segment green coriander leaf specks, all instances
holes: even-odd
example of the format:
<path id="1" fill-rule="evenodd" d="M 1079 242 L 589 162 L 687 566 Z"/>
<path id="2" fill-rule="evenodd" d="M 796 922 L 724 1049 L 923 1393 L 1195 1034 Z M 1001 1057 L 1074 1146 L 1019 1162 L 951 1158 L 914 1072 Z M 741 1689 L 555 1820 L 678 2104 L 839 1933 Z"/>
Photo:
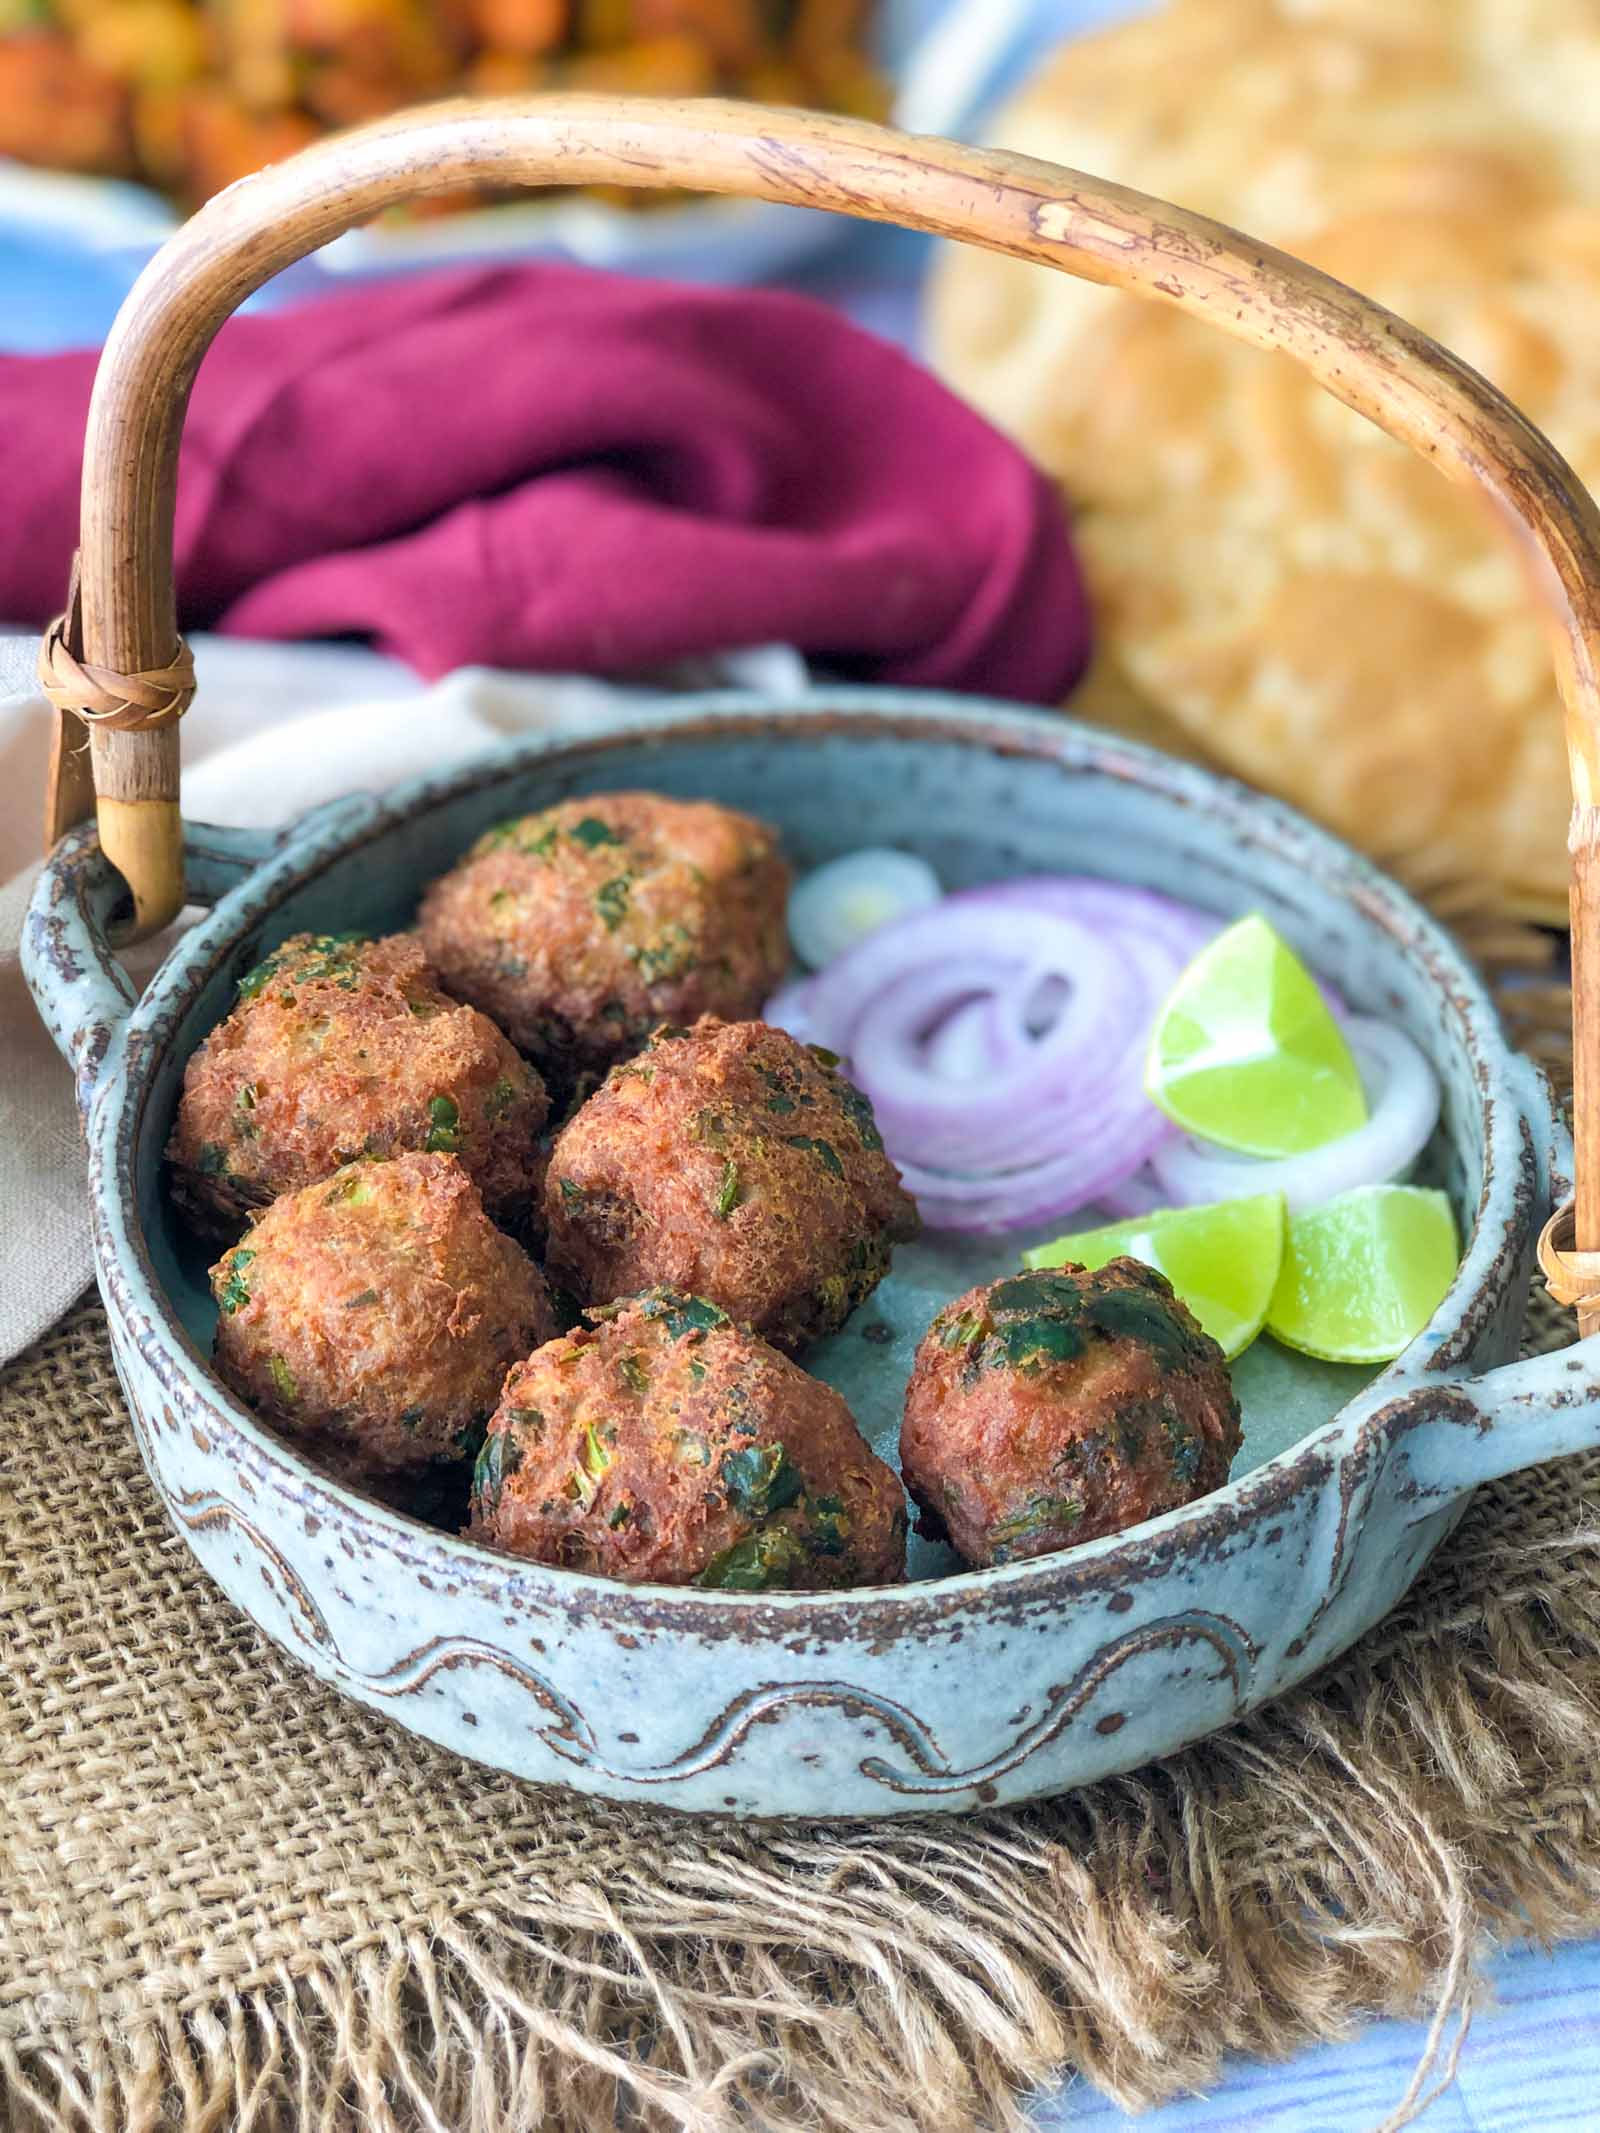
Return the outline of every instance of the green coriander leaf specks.
<path id="1" fill-rule="evenodd" d="M 461 1145 L 460 1118 L 459 1106 L 449 1095 L 438 1094 L 432 1097 L 427 1105 L 430 1127 L 424 1143 L 425 1152 L 458 1153 Z"/>
<path id="2" fill-rule="evenodd" d="M 475 1461 L 472 1487 L 480 1514 L 492 1514 L 498 1506 L 505 1480 L 516 1472 L 522 1462 L 522 1448 L 512 1431 L 497 1431 L 486 1436 Z"/>
<path id="3" fill-rule="evenodd" d="M 720 1474 L 732 1504 L 753 1517 L 763 1517 L 795 1501 L 805 1489 L 803 1476 L 781 1442 L 767 1445 L 751 1445 L 724 1455 Z"/>
<path id="4" fill-rule="evenodd" d="M 787 1137 L 786 1145 L 814 1154 L 826 1169 L 836 1177 L 842 1179 L 845 1175 L 843 1165 L 836 1151 L 829 1142 L 818 1138 L 798 1135 Z"/>
<path id="5" fill-rule="evenodd" d="M 630 890 L 630 878 L 623 874 L 606 881 L 596 892 L 593 903 L 608 932 L 614 932 L 622 924 L 628 913 Z"/>
<path id="6" fill-rule="evenodd" d="M 591 850 L 607 845 L 620 846 L 626 840 L 611 826 L 596 816 L 586 816 L 571 827 L 569 834 L 573 840 Z"/>
<path id="7" fill-rule="evenodd" d="M 218 1293 L 219 1308 L 231 1316 L 250 1302 L 250 1291 L 243 1272 L 255 1260 L 256 1252 L 251 1248 L 241 1246 L 228 1255 L 223 1262 L 228 1272 Z"/>

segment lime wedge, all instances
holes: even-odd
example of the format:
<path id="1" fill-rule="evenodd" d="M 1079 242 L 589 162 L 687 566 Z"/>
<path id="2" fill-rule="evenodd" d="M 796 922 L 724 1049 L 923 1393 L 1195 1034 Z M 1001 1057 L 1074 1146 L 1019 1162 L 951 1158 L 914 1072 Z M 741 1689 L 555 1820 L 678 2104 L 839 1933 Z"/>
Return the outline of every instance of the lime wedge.
<path id="1" fill-rule="evenodd" d="M 1163 1272 L 1206 1332 L 1216 1339 L 1229 1361 L 1242 1352 L 1261 1330 L 1278 1278 L 1284 1249 L 1285 1203 L 1281 1193 L 1267 1193 L 1186 1209 L 1155 1211 L 1143 1217 L 1060 1238 L 1024 1253 L 1024 1264 L 1036 1268 L 1072 1263 L 1094 1270 L 1117 1256 L 1130 1256 Z"/>
<path id="2" fill-rule="evenodd" d="M 1396 1357 L 1428 1322 L 1452 1283 L 1460 1260 L 1450 1203 L 1442 1192 L 1403 1185 L 1383 1184 L 1352 1189 L 1290 1220 L 1282 1268 L 1266 1315 L 1267 1330 L 1284 1344 L 1324 1361 L 1373 1364 Z"/>
<path id="3" fill-rule="evenodd" d="M 1154 1029 L 1144 1083 L 1151 1100 L 1183 1129 L 1226 1148 L 1269 1158 L 1300 1154 L 1352 1132 L 1366 1120 L 1367 1108 L 1356 1061 L 1309 972 L 1263 917 L 1256 914 L 1234 924 L 1202 951 L 1180 977 Z"/>

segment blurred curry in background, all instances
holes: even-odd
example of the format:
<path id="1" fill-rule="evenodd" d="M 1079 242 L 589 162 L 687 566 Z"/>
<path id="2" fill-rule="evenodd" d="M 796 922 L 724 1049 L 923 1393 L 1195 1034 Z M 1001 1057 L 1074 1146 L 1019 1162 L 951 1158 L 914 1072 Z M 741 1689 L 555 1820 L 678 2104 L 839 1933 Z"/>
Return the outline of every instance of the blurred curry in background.
<path id="1" fill-rule="evenodd" d="M 299 149 L 328 131 L 452 92 L 488 94 L 554 89 L 670 95 L 725 94 L 882 117 L 889 94 L 868 56 L 872 0 L 0 0 L 0 155 L 59 170 L 144 180 L 189 209 L 244 174 Z M 636 207 L 665 196 L 621 189 L 615 202 Z M 406 211 L 425 214 L 471 203 L 456 196 Z"/>
<path id="2" fill-rule="evenodd" d="M 1401 865 L 1489 886 L 1507 909 L 1559 922 L 1565 918 L 1567 793 L 1561 725 L 1548 648 L 1516 559 L 1475 500 L 1320 391 L 1293 363 L 1228 342 L 1201 321 L 971 248 L 945 246 L 932 291 L 932 352 L 944 374 L 1065 484 L 1096 607 L 1098 665 L 1071 707 L 1211 758 Z M 1313 261 L 1428 330 L 1489 377 L 1547 431 L 1591 487 L 1600 484 L 1600 0 L 1176 0 L 1160 12 L 1066 46 L 990 130 L 1000 145 L 1114 178 L 1205 212 Z"/>

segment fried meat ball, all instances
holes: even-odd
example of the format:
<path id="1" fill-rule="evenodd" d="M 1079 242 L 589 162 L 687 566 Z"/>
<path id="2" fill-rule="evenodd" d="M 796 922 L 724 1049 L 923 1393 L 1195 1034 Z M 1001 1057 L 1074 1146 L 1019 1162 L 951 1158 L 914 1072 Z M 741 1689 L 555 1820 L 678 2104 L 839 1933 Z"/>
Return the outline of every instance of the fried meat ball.
<path id="1" fill-rule="evenodd" d="M 1121 1257 L 1092 1273 L 1076 1266 L 1020 1275 L 973 1289 L 939 1312 L 919 1347 L 907 1393 L 900 1447 L 905 1484 L 923 1513 L 918 1530 L 947 1537 L 968 1564 L 991 1565 L 1046 1554 L 1125 1528 L 1220 1488 L 1242 1439 L 1238 1404 L 1218 1345 L 1204 1333 L 1161 1273 Z"/>
<path id="2" fill-rule="evenodd" d="M 393 1473 L 468 1454 L 497 1403 L 509 1367 L 553 1334 L 555 1322 L 544 1280 L 522 1249 L 490 1222 L 475 1183 L 456 1157 L 413 1152 L 388 1161 L 362 1161 L 277 1200 L 210 1272 L 219 1311 L 215 1360 L 222 1375 L 238 1394 L 283 1433 L 304 1439 L 341 1472 Z"/>
<path id="3" fill-rule="evenodd" d="M 512 1370 L 477 1461 L 471 1537 L 536 1560 L 619 1579 L 747 1591 L 830 1588 L 897 1582 L 904 1576 L 906 1517 L 900 1483 L 864 1442 L 843 1399 L 702 1298 L 661 1289 L 592 1316 L 596 1324 L 546 1345 Z"/>
<path id="4" fill-rule="evenodd" d="M 360 1155 L 389 1156 L 409 1151 L 456 1154 L 477 1184 L 492 1215 L 513 1223 L 533 1209 L 544 1161 L 535 1144 L 549 1107 L 544 1084 L 487 1016 L 444 995 L 415 934 L 376 939 L 302 934 L 290 938 L 240 981 L 238 1003 L 190 1059 L 169 1149 L 173 1195 L 200 1227 L 235 1232 L 249 1212 L 286 1192 L 312 1184 Z"/>
<path id="5" fill-rule="evenodd" d="M 790 876 L 772 829 L 710 802 L 684 802 L 645 792 L 615 792 L 571 800 L 490 830 L 425 894 L 417 924 L 448 990 L 486 1011 L 564 1092 L 638 1048 L 654 1025 L 713 1012 L 735 1019 L 755 1013 L 782 977 L 787 964 L 786 902 Z"/>
<path id="6" fill-rule="evenodd" d="M 892 1245 L 917 1233 L 917 1214 L 877 1136 L 869 1103 L 839 1073 L 833 1056 L 766 1024 L 701 1018 L 690 1030 L 662 1028 L 641 1055 L 618 1066 L 557 1135 L 545 1181 L 551 1271 L 586 1302 L 601 1303 L 662 1284 L 700 1294 L 789 1354 L 839 1328 L 888 1271 Z"/>

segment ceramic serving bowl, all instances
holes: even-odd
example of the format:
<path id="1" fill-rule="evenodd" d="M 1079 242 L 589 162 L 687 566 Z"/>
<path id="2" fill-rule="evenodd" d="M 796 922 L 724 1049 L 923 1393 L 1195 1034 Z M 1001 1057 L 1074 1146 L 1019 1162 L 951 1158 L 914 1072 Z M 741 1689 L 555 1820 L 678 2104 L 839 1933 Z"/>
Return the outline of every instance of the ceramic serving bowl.
<path id="1" fill-rule="evenodd" d="M 1486 1478 L 1600 1440 L 1600 1360 L 1592 1342 L 1551 1358 L 1514 1362 L 1536 1236 L 1568 1159 L 1541 1077 L 1509 1049 L 1482 985 L 1442 931 L 1391 880 L 1293 813 L 1227 782 L 1055 717 L 913 694 L 825 689 L 800 708 L 726 697 L 691 699 L 595 731 L 521 743 L 447 778 L 333 805 L 280 838 L 190 827 L 186 855 L 191 898 L 211 904 L 137 1002 L 106 942 L 120 886 L 87 828 L 66 838 L 42 876 L 24 943 L 30 984 L 78 1079 L 89 1149 L 97 1265 L 117 1366 L 146 1463 L 176 1525 L 208 1572 L 275 1640 L 340 1690 L 461 1753 L 530 1778 L 692 1810 L 816 1817 L 898 1814 L 1026 1799 L 1134 1766 L 1236 1718 L 1335 1655 L 1396 1602 Z M 590 790 L 637 785 L 725 802 L 775 820 L 801 868 L 870 841 L 923 853 L 950 888 L 1037 871 L 1089 872 L 1165 890 L 1229 916 L 1259 908 L 1362 1010 L 1399 1022 L 1431 1058 L 1444 1088 L 1443 1120 L 1424 1167 L 1450 1193 L 1467 1246 L 1458 1279 L 1423 1336 L 1380 1376 L 1321 1366 L 1261 1342 L 1238 1366 L 1247 1437 L 1228 1487 L 1132 1531 L 1041 1560 L 953 1575 L 926 1549 L 908 1586 L 837 1593 L 756 1596 L 617 1584 L 504 1556 L 413 1521 L 326 1479 L 244 1410 L 209 1367 L 214 1316 L 203 1266 L 169 1207 L 161 1162 L 187 1056 L 232 1004 L 236 979 L 290 932 L 405 925 L 421 887 L 492 821 Z M 879 1449 L 890 1452 L 910 1348 L 940 1300 L 1015 1260 L 1015 1242 L 914 1246 L 852 1325 L 807 1360 L 848 1395 Z"/>

